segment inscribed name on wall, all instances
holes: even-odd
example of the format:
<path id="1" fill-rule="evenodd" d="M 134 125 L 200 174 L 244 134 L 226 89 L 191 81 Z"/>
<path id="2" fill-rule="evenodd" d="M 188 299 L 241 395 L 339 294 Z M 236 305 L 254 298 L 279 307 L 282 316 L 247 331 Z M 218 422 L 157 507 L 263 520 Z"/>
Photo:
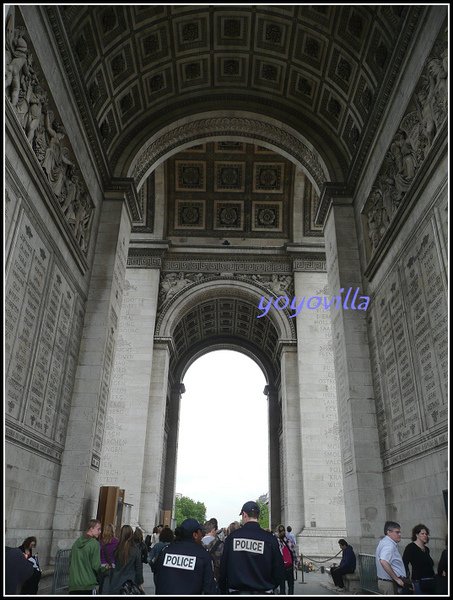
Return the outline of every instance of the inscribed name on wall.
<path id="1" fill-rule="evenodd" d="M 36 450 L 55 460 L 60 460 L 64 446 L 81 329 L 83 319 L 82 304 L 72 284 L 58 265 L 52 251 L 34 225 L 23 205 L 15 209 L 18 214 L 14 236 L 7 262 L 5 293 L 5 362 L 6 394 L 6 437 L 28 447 Z"/>
<path id="2" fill-rule="evenodd" d="M 447 328 L 447 288 L 442 246 L 444 242 L 437 232 L 443 228 L 435 216 L 439 214 L 439 203 L 437 208 L 431 211 L 421 226 L 408 242 L 403 252 L 377 291 L 371 312 L 372 320 L 371 350 L 380 440 L 385 465 L 389 466 L 400 460 L 399 452 L 418 440 L 422 442 L 427 438 L 439 435 L 438 443 L 444 443 L 442 434 L 447 422 L 448 333 Z"/>

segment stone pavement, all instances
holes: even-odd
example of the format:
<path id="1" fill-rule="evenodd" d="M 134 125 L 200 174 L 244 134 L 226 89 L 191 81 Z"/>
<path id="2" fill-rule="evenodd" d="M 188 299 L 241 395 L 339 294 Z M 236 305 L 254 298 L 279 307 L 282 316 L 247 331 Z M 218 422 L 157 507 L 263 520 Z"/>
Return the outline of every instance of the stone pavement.
<path id="1" fill-rule="evenodd" d="M 327 573 L 322 573 L 318 572 L 304 573 L 304 584 L 301 580 L 301 572 L 298 572 L 294 588 L 294 595 L 321 596 L 326 596 L 343 595 L 336 590 L 330 577 Z M 149 566 L 143 564 L 144 582 L 144 588 L 147 595 L 155 595 L 155 591 L 152 572 Z M 38 595 L 51 595 L 52 577 L 44 577 L 40 583 Z"/>
<path id="2" fill-rule="evenodd" d="M 294 595 L 308 595 L 306 596 L 322 595 L 326 596 L 343 595 L 336 591 L 330 577 L 326 572 L 322 574 L 319 572 L 304 573 L 304 579 L 305 583 L 301 583 L 301 572 L 298 572 L 294 588 Z M 147 595 L 155 595 L 154 584 L 151 569 L 144 564 L 144 588 Z"/>

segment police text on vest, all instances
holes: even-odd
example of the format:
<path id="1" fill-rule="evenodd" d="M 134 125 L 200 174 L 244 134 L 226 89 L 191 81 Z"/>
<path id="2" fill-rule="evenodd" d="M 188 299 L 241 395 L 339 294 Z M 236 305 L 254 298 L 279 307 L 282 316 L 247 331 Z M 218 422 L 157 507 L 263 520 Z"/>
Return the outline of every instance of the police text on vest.
<path id="1" fill-rule="evenodd" d="M 245 551 L 260 554 L 264 554 L 264 541 L 257 540 L 251 539 L 235 538 L 233 541 L 233 551 Z"/>
<path id="2" fill-rule="evenodd" d="M 176 555 L 167 553 L 164 559 L 163 566 L 166 567 L 182 569 L 189 570 L 194 570 L 196 563 L 196 557 L 194 556 Z"/>

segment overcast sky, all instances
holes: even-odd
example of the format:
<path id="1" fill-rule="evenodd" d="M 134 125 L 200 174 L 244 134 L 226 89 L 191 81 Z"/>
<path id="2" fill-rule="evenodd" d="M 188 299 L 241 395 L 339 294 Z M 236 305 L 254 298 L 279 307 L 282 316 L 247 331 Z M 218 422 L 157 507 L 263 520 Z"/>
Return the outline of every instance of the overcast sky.
<path id="1" fill-rule="evenodd" d="M 188 370 L 184 379 L 186 391 L 182 396 L 181 403 L 176 488 L 176 492 L 205 503 L 207 510 L 207 518 L 216 517 L 220 527 L 229 525 L 232 521 L 239 520 L 239 513 L 244 501 L 254 500 L 268 491 L 268 424 L 267 399 L 263 392 L 266 382 L 263 373 L 256 363 L 244 355 L 236 352 L 222 350 L 212 352 L 198 359 Z"/>

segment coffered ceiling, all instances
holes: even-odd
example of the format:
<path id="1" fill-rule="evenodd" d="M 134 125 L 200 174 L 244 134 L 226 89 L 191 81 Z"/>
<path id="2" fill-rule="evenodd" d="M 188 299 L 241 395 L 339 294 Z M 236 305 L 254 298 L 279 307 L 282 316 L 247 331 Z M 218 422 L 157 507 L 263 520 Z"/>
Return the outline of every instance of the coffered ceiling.
<path id="1" fill-rule="evenodd" d="M 263 364 L 267 365 L 268 374 L 276 377 L 279 371 L 278 364 L 278 334 L 271 319 L 256 319 L 256 306 L 244 300 L 229 298 L 219 298 L 202 302 L 179 321 L 174 332 L 174 348 L 170 367 L 172 372 L 179 372 L 185 367 L 191 356 L 202 348 L 214 343 L 219 344 L 222 340 L 231 343 L 232 339 L 259 358 Z"/>
<path id="2" fill-rule="evenodd" d="M 375 123 L 381 115 L 411 35 L 422 14 L 423 8 L 403 6 L 351 6 L 306 5 L 278 6 L 180 5 L 76 6 L 64 5 L 45 8 L 73 84 L 83 83 L 83 98 L 79 96 L 80 111 L 98 144 L 112 169 L 132 143 L 137 149 L 158 129 L 186 115 L 221 109 L 252 111 L 277 118 L 301 132 L 317 149 L 329 164 L 338 164 L 346 180 L 350 169 L 365 151 Z"/>

